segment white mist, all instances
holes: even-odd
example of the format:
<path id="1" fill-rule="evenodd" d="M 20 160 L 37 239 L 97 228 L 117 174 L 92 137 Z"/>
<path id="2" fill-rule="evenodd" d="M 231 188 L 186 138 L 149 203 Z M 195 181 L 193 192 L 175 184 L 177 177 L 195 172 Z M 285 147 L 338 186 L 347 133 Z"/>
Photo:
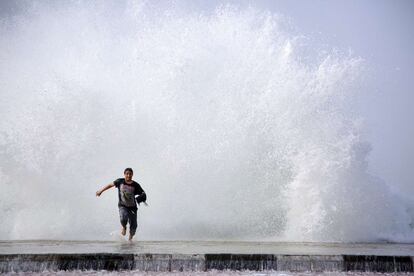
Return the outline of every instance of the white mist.
<path id="1" fill-rule="evenodd" d="M 138 239 L 195 239 L 321 241 L 412 241 L 414 237 L 408 205 L 392 194 L 387 184 L 367 173 L 367 159 L 371 145 L 361 137 L 365 126 L 353 109 L 355 95 L 362 92 L 360 84 L 364 76 L 363 61 L 357 57 L 337 51 L 315 47 L 315 42 L 292 31 L 283 18 L 253 8 L 240 10 L 232 7 L 221 7 L 211 14 L 200 14 L 171 9 L 161 12 L 138 2 L 129 2 L 124 9 L 118 10 L 93 4 L 71 3 L 64 7 L 35 3 L 20 15 L 3 21 L 1 25 L 0 72 L 1 76 L 0 131 L 0 239 L 111 239 L 109 233 L 119 228 L 116 190 L 108 191 L 99 199 L 95 198 L 95 190 L 121 176 L 125 167 L 134 167 L 135 177 L 149 195 L 149 208 L 140 208 Z"/>

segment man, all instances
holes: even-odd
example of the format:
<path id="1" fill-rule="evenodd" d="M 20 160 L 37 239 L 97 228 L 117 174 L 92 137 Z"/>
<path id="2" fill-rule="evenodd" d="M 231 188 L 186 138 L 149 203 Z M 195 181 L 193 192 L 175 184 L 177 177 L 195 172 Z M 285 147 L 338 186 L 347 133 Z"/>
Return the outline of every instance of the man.
<path id="1" fill-rule="evenodd" d="M 109 184 L 105 186 L 101 189 L 96 192 L 96 196 L 100 196 L 103 192 L 115 186 L 118 190 L 118 199 L 119 197 L 118 205 L 119 209 L 120 221 L 122 226 L 121 233 L 123 236 L 126 235 L 126 227 L 129 220 L 130 229 L 129 240 L 131 241 L 136 232 L 137 224 L 137 207 L 136 202 L 135 195 L 140 195 L 137 199 L 138 203 L 146 201 L 146 195 L 140 184 L 132 180 L 133 172 L 132 168 L 126 168 L 124 171 L 124 178 L 120 178 Z"/>

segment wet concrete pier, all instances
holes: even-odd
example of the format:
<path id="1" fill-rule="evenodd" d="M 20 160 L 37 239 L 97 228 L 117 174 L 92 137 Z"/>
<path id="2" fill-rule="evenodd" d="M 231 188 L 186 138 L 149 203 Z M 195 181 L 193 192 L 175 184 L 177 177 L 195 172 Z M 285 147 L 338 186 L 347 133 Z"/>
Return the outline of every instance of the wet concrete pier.
<path id="1" fill-rule="evenodd" d="M 245 242 L 211 241 L 213 242 L 187 241 L 136 241 L 132 243 L 125 242 L 81 241 L 0 241 L 0 272 L 76 270 L 129 270 L 152 271 L 187 271 L 232 270 L 251 270 L 260 271 L 264 270 L 293 271 L 301 272 L 308 271 L 316 272 L 335 271 L 387 272 L 413 272 L 414 244 L 391 244 L 387 243 L 375 244 L 310 243 Z"/>

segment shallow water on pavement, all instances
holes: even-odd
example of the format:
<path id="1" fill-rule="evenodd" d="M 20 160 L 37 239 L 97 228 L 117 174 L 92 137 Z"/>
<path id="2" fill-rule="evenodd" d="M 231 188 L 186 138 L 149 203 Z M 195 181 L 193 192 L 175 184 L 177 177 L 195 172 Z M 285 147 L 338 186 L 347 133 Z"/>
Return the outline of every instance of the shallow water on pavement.
<path id="1" fill-rule="evenodd" d="M 131 243 L 124 241 L 80 241 L 58 240 L 29 240 L 25 241 L 0 241 L 0 254 L 79 254 L 86 253 L 90 254 L 97 253 L 110 253 L 133 254 L 147 253 L 158 254 L 207 254 L 212 253 L 253 254 L 281 254 L 314 255 L 363 255 L 402 256 L 414 256 L 414 244 L 371 243 L 304 243 L 282 242 L 251 242 L 229 241 L 135 241 Z"/>

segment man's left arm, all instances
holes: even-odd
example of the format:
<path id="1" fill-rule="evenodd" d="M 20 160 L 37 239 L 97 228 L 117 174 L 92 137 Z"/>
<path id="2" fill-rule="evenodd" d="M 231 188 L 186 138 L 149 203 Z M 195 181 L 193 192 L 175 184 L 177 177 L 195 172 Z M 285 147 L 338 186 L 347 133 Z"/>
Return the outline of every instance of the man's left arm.
<path id="1" fill-rule="evenodd" d="M 139 196 L 135 198 L 137 199 L 136 200 L 138 204 L 142 203 L 143 201 L 145 205 L 146 203 L 146 199 L 147 199 L 145 191 L 144 191 L 140 185 L 140 184 L 137 183 L 135 190 L 135 194 Z"/>
<path id="2" fill-rule="evenodd" d="M 145 194 L 145 191 L 144 191 L 139 183 L 136 183 L 135 190 L 135 195 L 140 195 Z"/>

